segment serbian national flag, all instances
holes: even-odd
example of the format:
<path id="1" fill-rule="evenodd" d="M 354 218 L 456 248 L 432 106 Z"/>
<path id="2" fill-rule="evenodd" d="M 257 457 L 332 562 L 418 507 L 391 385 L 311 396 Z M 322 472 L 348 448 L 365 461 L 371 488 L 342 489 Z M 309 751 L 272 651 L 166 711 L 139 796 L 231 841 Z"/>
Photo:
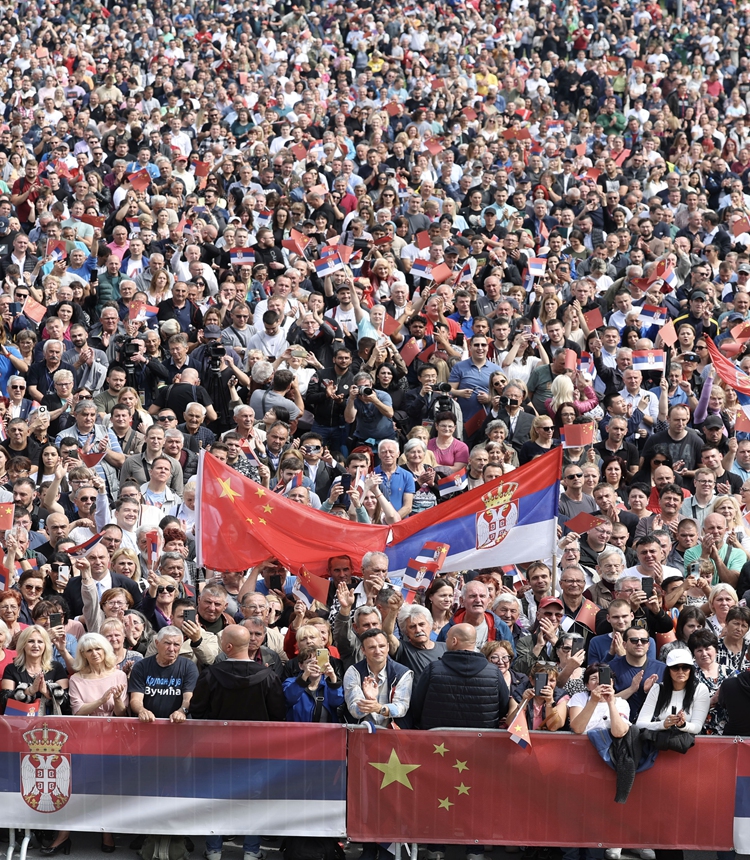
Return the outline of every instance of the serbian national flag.
<path id="1" fill-rule="evenodd" d="M 344 268 L 344 263 L 340 260 L 337 250 L 332 253 L 314 262 L 316 273 L 319 278 L 324 278 L 329 275 Z"/>
<path id="2" fill-rule="evenodd" d="M 83 543 L 65 551 L 70 555 L 78 557 L 87 555 L 88 552 L 102 540 L 102 535 L 100 533 L 93 536 Z"/>
<path id="3" fill-rule="evenodd" d="M 159 309 L 157 306 L 153 306 L 140 302 L 136 303 L 134 302 L 130 304 L 128 316 L 130 320 L 143 320 L 155 318 L 158 314 Z"/>
<path id="4" fill-rule="evenodd" d="M 432 264 L 424 260 L 416 259 L 411 267 L 410 274 L 414 277 L 421 279 L 430 279 L 433 267 Z"/>
<path id="5" fill-rule="evenodd" d="M 325 605 L 327 601 L 329 586 L 329 582 L 321 577 L 315 576 L 302 565 L 299 570 L 295 583 L 292 589 L 292 593 L 304 603 L 308 609 L 312 608 L 314 601 L 317 601 Z"/>
<path id="6" fill-rule="evenodd" d="M 465 281 L 472 281 L 473 277 L 471 267 L 467 261 L 463 266 L 458 275 L 456 283 L 461 283 Z"/>
<path id="7" fill-rule="evenodd" d="M 391 526 L 361 524 L 342 519 L 296 503 L 261 486 L 205 452 L 201 452 L 198 473 L 196 540 L 199 564 L 220 571 L 234 571 L 250 567 L 273 556 L 292 570 L 298 570 L 303 566 L 314 574 L 326 572 L 328 560 L 333 555 L 346 554 L 356 558 L 369 551 L 383 551 Z M 289 540 L 289 534 L 295 534 L 295 540 Z M 416 550 L 424 545 L 424 539 Z"/>
<path id="8" fill-rule="evenodd" d="M 147 552 L 149 567 L 155 566 L 159 555 L 159 533 L 153 530 L 146 533 L 147 548 Z"/>
<path id="9" fill-rule="evenodd" d="M 676 276 L 672 265 L 665 258 L 657 263 L 648 279 L 648 283 L 650 284 L 660 279 L 664 281 L 668 285 L 673 287 L 676 283 Z"/>
<path id="10" fill-rule="evenodd" d="M 428 541 L 422 549 L 417 557 L 409 560 L 403 579 L 402 594 L 406 603 L 412 603 L 416 593 L 426 590 L 442 566 L 450 547 L 446 544 Z"/>
<path id="11" fill-rule="evenodd" d="M 31 702 L 22 702 L 12 698 L 7 700 L 5 711 L 5 716 L 10 717 L 34 717 L 39 715 L 40 700 L 35 700 Z"/>
<path id="12" fill-rule="evenodd" d="M 535 277 L 544 277 L 546 270 L 547 262 L 545 258 L 530 258 L 528 261 L 528 273 Z"/>
<path id="13" fill-rule="evenodd" d="M 596 604 L 589 600 L 584 599 L 582 604 L 575 618 L 576 623 L 582 624 L 592 631 L 595 631 L 595 620 L 600 607 Z"/>
<path id="14" fill-rule="evenodd" d="M 634 369 L 642 371 L 649 371 L 653 370 L 660 371 L 665 371 L 665 355 L 663 350 L 635 350 L 632 354 L 632 365 Z"/>
<path id="15" fill-rule="evenodd" d="M 258 228 L 265 227 L 269 227 L 272 221 L 273 212 L 269 210 L 262 211 L 253 213 L 254 220 Z"/>
<path id="16" fill-rule="evenodd" d="M 528 293 L 532 292 L 534 288 L 534 277 L 528 270 L 524 275 L 523 284 L 524 289 Z"/>
<path id="17" fill-rule="evenodd" d="M 562 464 L 562 446 L 558 447 L 508 474 L 461 494 L 417 515 L 390 526 L 392 538 L 385 551 L 389 558 L 389 570 L 396 575 L 402 575 L 409 560 L 415 556 L 428 541 L 444 542 L 451 546 L 442 570 L 448 572 L 525 562 L 529 560 L 529 546 L 534 546 L 534 557 L 544 558 L 553 554 L 555 548 L 560 475 Z"/>
<path id="18" fill-rule="evenodd" d="M 520 708 L 508 729 L 512 741 L 517 744 L 520 748 L 530 750 L 531 746 L 531 741 L 525 711 L 525 707 Z"/>
<path id="19" fill-rule="evenodd" d="M 580 358 L 577 363 L 577 370 L 580 372 L 586 372 L 592 375 L 596 374 L 595 366 L 593 357 L 594 356 L 587 352 L 582 352 Z"/>
<path id="20" fill-rule="evenodd" d="M 640 309 L 639 320 L 648 325 L 652 325 L 663 326 L 666 322 L 668 318 L 668 312 L 666 308 L 646 304 Z"/>
<path id="21" fill-rule="evenodd" d="M 462 468 L 461 470 L 457 471 L 452 474 L 439 479 L 438 484 L 439 491 L 441 498 L 445 498 L 453 494 L 462 492 L 466 488 L 468 481 L 466 468 Z"/>
<path id="22" fill-rule="evenodd" d="M 255 251 L 251 248 L 232 248 L 230 251 L 230 258 L 232 265 L 254 265 L 256 261 L 255 258 Z"/>
<path id="23" fill-rule="evenodd" d="M 67 246 L 65 241 L 48 239 L 46 245 L 46 256 L 51 257 L 57 261 L 65 260 L 67 256 Z"/>

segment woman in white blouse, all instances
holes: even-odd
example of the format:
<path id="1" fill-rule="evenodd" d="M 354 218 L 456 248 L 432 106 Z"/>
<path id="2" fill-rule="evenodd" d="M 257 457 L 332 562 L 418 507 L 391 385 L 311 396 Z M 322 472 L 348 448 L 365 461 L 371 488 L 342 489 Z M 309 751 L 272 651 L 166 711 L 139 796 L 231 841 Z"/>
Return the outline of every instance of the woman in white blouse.
<path id="1" fill-rule="evenodd" d="M 654 684 L 650 690 L 642 707 L 636 724 L 638 728 L 662 731 L 673 728 L 696 735 L 702 731 L 710 706 L 710 699 L 707 687 L 697 681 L 691 652 L 686 648 L 676 648 L 669 652 L 666 661 L 667 669 L 661 684 Z"/>

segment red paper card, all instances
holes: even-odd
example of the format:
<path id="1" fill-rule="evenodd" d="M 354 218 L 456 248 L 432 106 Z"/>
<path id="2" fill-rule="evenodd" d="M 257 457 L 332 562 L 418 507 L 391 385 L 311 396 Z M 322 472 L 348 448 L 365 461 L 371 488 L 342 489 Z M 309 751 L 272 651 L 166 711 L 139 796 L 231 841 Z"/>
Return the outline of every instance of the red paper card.
<path id="1" fill-rule="evenodd" d="M 417 247 L 421 250 L 423 250 L 430 247 L 431 243 L 430 235 L 428 231 L 422 231 L 416 234 L 416 241 Z"/>
<path id="2" fill-rule="evenodd" d="M 49 55 L 49 49 L 43 46 L 39 46 L 36 50 L 35 54 L 38 59 L 46 59 Z"/>
<path id="3" fill-rule="evenodd" d="M 582 314 L 590 331 L 597 329 L 604 326 L 604 320 L 600 308 L 596 308 Z"/>
<path id="4" fill-rule="evenodd" d="M 563 524 L 570 530 L 580 535 L 585 533 L 607 521 L 606 518 L 594 516 L 585 512 L 583 512 Z"/>
<path id="5" fill-rule="evenodd" d="M 565 354 L 565 368 L 570 369 L 574 371 L 577 369 L 578 358 L 577 354 L 574 350 L 570 349 L 566 349 Z"/>
<path id="6" fill-rule="evenodd" d="M 374 246 L 380 246 L 391 243 L 393 241 L 393 237 L 389 235 L 385 235 L 374 241 Z"/>
<path id="7" fill-rule="evenodd" d="M 339 244 L 337 247 L 337 251 L 341 260 L 344 264 L 348 264 L 354 249 L 349 246 Z"/>
<path id="8" fill-rule="evenodd" d="M 622 166 L 626 158 L 630 155 L 631 151 L 627 149 L 623 149 L 614 159 L 618 166 Z"/>
<path id="9" fill-rule="evenodd" d="M 444 148 L 438 141 L 432 139 L 425 143 L 425 149 L 433 155 L 437 155 L 438 153 L 442 152 Z"/>
<path id="10" fill-rule="evenodd" d="M 291 147 L 290 151 L 294 156 L 297 161 L 301 161 L 306 158 L 307 152 L 306 147 L 302 144 L 296 144 L 295 146 Z"/>
<path id="11" fill-rule="evenodd" d="M 138 191 L 145 191 L 148 187 L 151 181 L 150 177 L 147 171 L 143 170 L 128 176 L 131 186 Z"/>
<path id="12" fill-rule="evenodd" d="M 586 171 L 585 176 L 590 179 L 596 181 L 601 174 L 600 170 L 592 167 Z"/>
<path id="13" fill-rule="evenodd" d="M 675 329 L 673 321 L 670 319 L 661 329 L 660 334 L 662 342 L 667 346 L 673 346 L 677 341 L 677 333 Z"/>
<path id="14" fill-rule="evenodd" d="M 750 232 L 750 220 L 747 218 L 741 218 L 733 223 L 732 228 L 733 235 L 736 237 L 740 235 L 745 232 Z"/>
<path id="15" fill-rule="evenodd" d="M 82 215 L 80 219 L 82 223 L 85 223 L 95 228 L 102 229 L 105 223 L 106 218 L 97 216 L 87 215 Z"/>
<path id="16" fill-rule="evenodd" d="M 384 107 L 389 116 L 393 117 L 399 113 L 399 106 L 393 103 L 389 103 Z"/>
<path id="17" fill-rule="evenodd" d="M 86 453 L 80 452 L 80 458 L 88 468 L 93 468 L 105 457 L 105 452 L 94 452 Z"/>
<path id="18" fill-rule="evenodd" d="M 476 111 L 473 108 L 467 107 L 462 109 L 463 114 L 470 122 L 476 120 L 478 115 Z"/>
<path id="19" fill-rule="evenodd" d="M 580 157 L 585 156 L 587 147 L 586 143 L 582 143 L 574 147 L 576 154 Z"/>
<path id="20" fill-rule="evenodd" d="M 239 72 L 238 76 L 240 85 L 242 86 L 246 85 L 248 81 L 248 77 L 247 73 L 243 72 Z"/>
<path id="21" fill-rule="evenodd" d="M 442 283 L 452 276 L 453 273 L 446 263 L 442 263 L 432 269 L 431 276 L 433 281 L 438 284 Z"/>
<path id="22" fill-rule="evenodd" d="M 193 165 L 195 169 L 195 177 L 203 177 L 208 176 L 211 166 L 208 162 L 198 161 L 194 161 Z"/>

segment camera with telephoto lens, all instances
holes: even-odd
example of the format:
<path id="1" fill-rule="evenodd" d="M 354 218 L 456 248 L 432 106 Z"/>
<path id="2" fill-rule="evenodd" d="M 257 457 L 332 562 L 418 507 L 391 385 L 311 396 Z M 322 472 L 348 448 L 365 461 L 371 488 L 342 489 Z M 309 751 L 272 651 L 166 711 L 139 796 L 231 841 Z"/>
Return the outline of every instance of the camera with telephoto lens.
<path id="1" fill-rule="evenodd" d="M 140 343 L 134 339 L 128 336 L 122 336 L 122 340 L 118 343 L 121 362 L 131 359 L 140 352 Z"/>
<path id="2" fill-rule="evenodd" d="M 499 398 L 499 404 L 504 406 L 508 406 L 510 402 L 510 398 L 505 395 L 501 395 Z"/>
<path id="3" fill-rule="evenodd" d="M 209 369 L 216 372 L 220 371 L 221 367 L 221 360 L 226 354 L 226 348 L 224 344 L 218 341 L 210 342 L 206 347 L 206 351 L 209 358 Z"/>
<path id="4" fill-rule="evenodd" d="M 435 386 L 435 390 L 442 393 L 450 393 L 452 389 L 451 385 L 445 381 L 444 383 L 440 383 Z"/>
<path id="5" fill-rule="evenodd" d="M 371 387 L 368 387 L 361 389 L 360 394 L 365 397 L 371 396 L 374 392 L 374 389 Z"/>

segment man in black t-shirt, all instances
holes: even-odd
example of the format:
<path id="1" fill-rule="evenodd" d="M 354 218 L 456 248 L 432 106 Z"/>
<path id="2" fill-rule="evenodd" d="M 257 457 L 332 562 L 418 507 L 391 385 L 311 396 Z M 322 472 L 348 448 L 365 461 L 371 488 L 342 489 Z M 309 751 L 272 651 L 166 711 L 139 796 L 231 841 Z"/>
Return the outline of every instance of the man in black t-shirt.
<path id="1" fill-rule="evenodd" d="M 142 722 L 152 722 L 158 718 L 169 719 L 172 723 L 185 721 L 189 704 L 199 676 L 198 670 L 191 661 L 178 655 L 184 639 L 181 631 L 172 625 L 161 629 L 156 636 L 157 653 L 138 662 L 131 671 L 128 688 L 132 713 Z"/>

